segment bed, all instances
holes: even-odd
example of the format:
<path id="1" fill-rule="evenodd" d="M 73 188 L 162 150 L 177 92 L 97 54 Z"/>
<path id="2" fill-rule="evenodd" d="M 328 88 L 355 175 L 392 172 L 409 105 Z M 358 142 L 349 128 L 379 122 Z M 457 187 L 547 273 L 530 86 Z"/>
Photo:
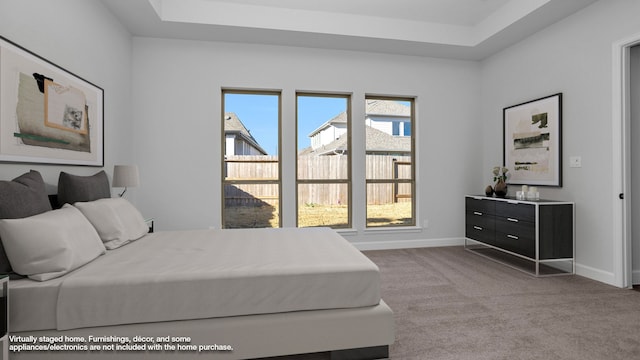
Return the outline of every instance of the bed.
<path id="1" fill-rule="evenodd" d="M 58 351 L 21 351 L 11 353 L 11 359 L 81 359 L 92 358 L 145 359 L 248 359 L 329 351 L 334 359 L 372 359 L 388 357 L 388 346 L 394 342 L 393 313 L 380 297 L 380 277 L 378 267 L 333 230 L 326 228 L 306 228 L 168 231 L 146 233 L 140 226 L 141 215 L 125 199 L 113 199 L 93 195 L 97 187 L 103 187 L 106 175 L 101 175 L 96 188 L 95 177 L 71 177 L 81 184 L 58 184 L 68 193 L 76 193 L 75 187 L 87 190 L 81 197 L 69 200 L 60 210 L 37 210 L 35 215 L 17 216 L 1 212 L 0 231 L 6 254 L 15 257 L 15 234 L 47 226 L 33 226 L 32 219 L 43 219 L 58 224 L 61 220 L 50 217 L 64 213 L 64 220 L 77 217 L 82 226 L 72 223 L 67 226 L 75 232 L 90 231 L 80 217 L 84 217 L 93 227 L 103 247 L 85 244 L 87 235 L 69 242 L 82 241 L 82 255 L 72 256 L 70 270 L 59 264 L 51 271 L 35 274 L 29 269 L 19 269 L 30 276 L 10 280 L 10 334 L 26 344 L 28 339 L 47 339 L 68 347 Z M 106 235 L 116 232 L 104 215 L 119 217 L 119 227 L 127 229 L 106 240 Z M 28 177 L 30 186 L 42 180 L 31 171 Z M 83 348 L 96 344 L 95 351 Z M 25 179 L 16 178 L 10 186 Z M 109 348 L 117 344 L 120 351 Z"/>

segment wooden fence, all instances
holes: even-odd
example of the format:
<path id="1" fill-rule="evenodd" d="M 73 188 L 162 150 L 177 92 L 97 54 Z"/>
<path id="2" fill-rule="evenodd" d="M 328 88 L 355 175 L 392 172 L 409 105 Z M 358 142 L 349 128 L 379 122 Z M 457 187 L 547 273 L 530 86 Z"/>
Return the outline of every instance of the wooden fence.
<path id="1" fill-rule="evenodd" d="M 226 180 L 249 181 L 278 179 L 278 156 L 246 156 L 228 156 L 225 163 Z M 298 161 L 298 178 L 308 180 L 331 180 L 348 178 L 348 157 L 341 155 L 333 156 L 299 156 Z M 277 205 L 278 195 L 278 184 L 236 184 L 225 185 L 225 206 L 246 206 Z M 381 180 L 400 179 L 411 179 L 411 156 L 366 155 L 366 165 L 367 179 Z M 348 187 L 347 183 L 316 184 L 299 184 L 298 193 L 298 205 L 346 205 L 348 201 Z M 410 201 L 411 195 L 411 183 L 367 183 L 367 204 L 382 204 L 406 201 Z"/>

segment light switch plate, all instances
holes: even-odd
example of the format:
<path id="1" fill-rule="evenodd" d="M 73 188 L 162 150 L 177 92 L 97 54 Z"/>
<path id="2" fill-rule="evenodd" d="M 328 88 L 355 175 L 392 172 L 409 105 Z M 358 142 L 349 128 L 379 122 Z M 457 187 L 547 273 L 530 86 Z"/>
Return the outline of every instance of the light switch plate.
<path id="1" fill-rule="evenodd" d="M 569 160 L 570 160 L 570 167 L 575 168 L 580 168 L 581 166 L 581 157 L 579 156 L 571 156 Z"/>

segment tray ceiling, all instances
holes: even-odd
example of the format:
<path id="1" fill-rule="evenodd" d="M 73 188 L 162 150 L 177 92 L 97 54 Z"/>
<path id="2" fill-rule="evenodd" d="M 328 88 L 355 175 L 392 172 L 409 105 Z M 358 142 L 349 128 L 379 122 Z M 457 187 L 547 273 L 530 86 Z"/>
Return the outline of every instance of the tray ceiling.
<path id="1" fill-rule="evenodd" d="M 237 42 L 375 52 L 475 60 L 482 59 L 590 5 L 596 0 L 101 0 L 134 36 Z"/>

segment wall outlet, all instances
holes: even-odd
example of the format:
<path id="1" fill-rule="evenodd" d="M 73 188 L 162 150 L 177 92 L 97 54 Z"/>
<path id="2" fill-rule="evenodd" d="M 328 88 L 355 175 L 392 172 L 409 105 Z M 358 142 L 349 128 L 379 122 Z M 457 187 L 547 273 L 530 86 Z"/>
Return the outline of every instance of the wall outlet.
<path id="1" fill-rule="evenodd" d="M 429 226 L 429 221 L 428 219 L 424 219 L 423 222 L 423 226 L 424 228 L 428 228 Z"/>
<path id="2" fill-rule="evenodd" d="M 580 168 L 581 166 L 581 157 L 579 156 L 571 156 L 569 160 L 569 166 L 572 168 Z"/>

